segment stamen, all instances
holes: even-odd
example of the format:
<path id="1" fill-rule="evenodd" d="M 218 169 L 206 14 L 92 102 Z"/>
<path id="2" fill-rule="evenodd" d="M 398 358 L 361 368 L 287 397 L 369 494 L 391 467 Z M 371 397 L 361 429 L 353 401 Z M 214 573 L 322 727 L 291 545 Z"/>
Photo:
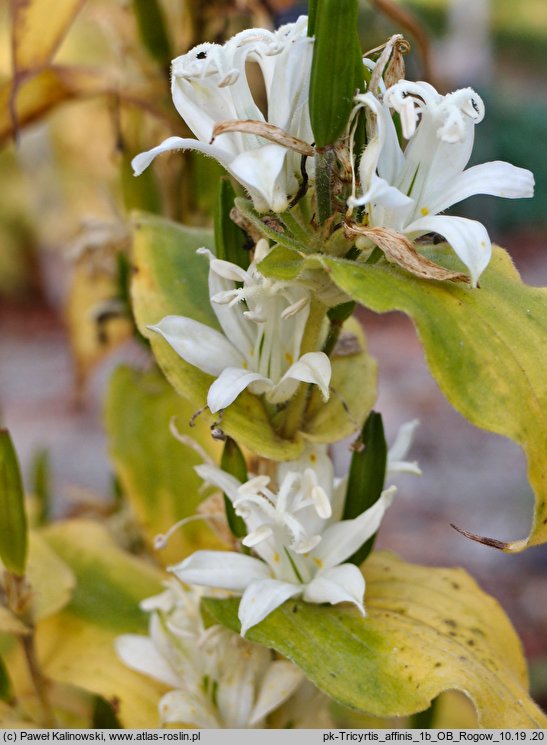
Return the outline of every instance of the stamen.
<path id="1" fill-rule="evenodd" d="M 284 320 L 294 315 L 308 305 L 309 301 L 309 297 L 303 297 L 286 308 L 281 314 L 281 318 Z"/>
<path id="2" fill-rule="evenodd" d="M 212 513 L 205 515 L 195 515 L 182 519 L 174 524 L 165 534 L 159 534 L 155 536 L 153 544 L 155 550 L 160 550 L 165 548 L 172 535 L 180 528 L 191 522 L 202 520 L 206 521 L 211 519 L 224 520 L 226 516 L 222 513 Z"/>
<path id="3" fill-rule="evenodd" d="M 250 533 L 242 540 L 242 544 L 250 548 L 255 546 L 273 535 L 273 530 L 269 525 L 263 524 L 256 529 Z"/>
<path id="4" fill-rule="evenodd" d="M 324 519 L 330 518 L 332 514 L 332 509 L 329 498 L 323 487 L 316 485 L 311 489 L 311 497 L 318 516 Z"/>

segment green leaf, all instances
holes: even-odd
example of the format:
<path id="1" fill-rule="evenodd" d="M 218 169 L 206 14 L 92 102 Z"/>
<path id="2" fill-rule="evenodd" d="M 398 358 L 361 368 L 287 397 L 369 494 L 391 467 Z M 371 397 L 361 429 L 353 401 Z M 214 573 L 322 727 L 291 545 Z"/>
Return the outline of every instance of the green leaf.
<path id="1" fill-rule="evenodd" d="M 83 520 L 74 520 L 55 524 L 42 531 L 42 535 L 54 550 L 70 567 L 77 578 L 77 587 L 70 602 L 63 611 L 42 621 L 37 628 L 37 645 L 44 674 L 52 680 L 71 684 L 103 697 L 107 702 L 115 703 L 121 724 L 130 728 L 148 728 L 158 726 L 157 705 L 165 687 L 129 669 L 118 660 L 114 647 L 115 638 L 122 633 L 147 633 L 148 618 L 139 608 L 139 601 L 161 591 L 162 574 L 147 562 L 127 554 L 116 546 L 106 530 L 97 523 Z"/>
<path id="2" fill-rule="evenodd" d="M 230 213 L 234 206 L 236 195 L 231 182 L 226 176 L 219 180 L 219 187 L 215 217 L 215 251 L 217 258 L 232 262 L 245 269 L 250 265 L 249 252 L 244 249 L 248 239 L 244 232 L 231 220 Z"/>
<path id="3" fill-rule="evenodd" d="M 23 576 L 25 572 L 28 551 L 27 540 L 27 521 L 24 502 L 24 491 L 18 459 L 12 440 L 8 431 L 0 428 L 0 557 L 6 569 L 19 576 Z"/>
<path id="4" fill-rule="evenodd" d="M 246 464 L 243 454 L 237 444 L 233 439 L 229 438 L 226 440 L 221 459 L 221 468 L 236 478 L 243 484 L 248 480 L 248 476 Z M 235 513 L 235 509 L 230 499 L 224 493 L 224 502 L 228 524 L 233 534 L 236 538 L 241 538 L 248 534 L 244 520 Z"/>
<path id="5" fill-rule="evenodd" d="M 356 57 L 357 47 L 354 42 L 357 35 L 358 9 L 358 0 L 318 0 L 315 21 L 315 41 L 310 82 L 310 94 L 309 103 L 311 124 L 316 146 L 320 149 L 332 144 L 341 137 L 349 120 L 356 88 L 355 83 Z"/>
<path id="6" fill-rule="evenodd" d="M 196 249 L 202 246 L 213 248 L 213 238 L 210 232 L 185 227 L 157 217 L 138 213 L 134 221 L 134 256 L 135 272 L 132 289 L 135 316 L 140 332 L 150 340 L 157 361 L 170 382 L 178 393 L 188 399 L 196 411 L 205 405 L 208 390 L 214 379 L 181 359 L 161 337 L 147 328 L 149 324 L 156 324 L 167 314 L 187 316 L 217 329 L 218 324 L 210 304 L 207 279 L 208 267 L 206 258 L 196 255 Z M 273 429 L 261 399 L 246 391 L 223 414 L 220 426 L 225 433 L 258 454 L 276 460 L 296 459 L 304 447 L 299 439 L 292 441 L 281 438 Z M 205 411 L 202 415 L 205 422 L 211 424 L 216 420 Z"/>
<path id="7" fill-rule="evenodd" d="M 355 609 L 342 606 L 325 607 L 298 601 L 289 601 L 248 632 L 247 639 L 274 649 L 297 664 L 314 684 L 341 704 L 379 717 L 408 715 L 426 709 L 442 691 L 453 689 L 464 691 L 476 707 L 480 726 L 500 728 L 534 728 L 547 726 L 547 719 L 529 696 L 525 662 L 519 640 L 499 604 L 483 592 L 464 570 L 412 566 L 389 554 L 375 552 L 365 564 L 367 617 L 363 619 Z M 238 599 L 222 600 L 207 598 L 202 603 L 214 620 L 234 630 L 240 630 L 237 615 Z"/>
<path id="8" fill-rule="evenodd" d="M 490 265 L 481 277 L 481 289 L 464 288 L 453 283 L 422 280 L 384 262 L 371 265 L 329 258 L 322 259 L 331 279 L 350 296 L 375 312 L 402 311 L 412 318 L 423 346 L 430 370 L 450 403 L 475 425 L 515 440 L 525 450 L 528 461 L 528 477 L 536 495 L 535 513 L 529 538 L 508 543 L 493 541 L 493 545 L 508 551 L 518 551 L 547 540 L 547 481 L 545 477 L 545 454 L 547 450 L 547 378 L 545 374 L 547 341 L 547 290 L 523 284 L 507 253 L 496 246 Z M 429 258 L 450 268 L 456 265 L 446 246 L 438 246 L 425 252 Z"/>
<path id="9" fill-rule="evenodd" d="M 106 401 L 105 420 L 110 452 L 122 490 L 131 506 L 149 549 L 154 554 L 154 538 L 159 534 L 165 534 L 178 520 L 195 515 L 203 498 L 199 491 L 202 482 L 193 469 L 203 461 L 196 452 L 178 441 L 170 431 L 170 420 L 176 416 L 176 427 L 182 433 L 193 438 L 213 459 L 220 457 L 220 447 L 211 437 L 206 423 L 199 418 L 192 429 L 189 424 L 194 408 L 177 394 L 157 369 L 142 373 L 122 365 L 112 376 Z M 165 547 L 154 555 L 165 565 L 180 561 L 194 550 L 220 544 L 204 520 L 190 523 L 174 533 Z"/>
<path id="10" fill-rule="evenodd" d="M 363 427 L 360 439 L 364 449 L 354 451 L 351 462 L 348 478 L 347 494 L 344 508 L 343 519 L 352 519 L 357 517 L 366 510 L 374 505 L 381 495 L 385 479 L 388 453 L 381 414 L 371 411 Z M 375 536 L 373 536 L 348 560 L 357 565 L 361 565 L 370 553 L 374 544 Z"/>

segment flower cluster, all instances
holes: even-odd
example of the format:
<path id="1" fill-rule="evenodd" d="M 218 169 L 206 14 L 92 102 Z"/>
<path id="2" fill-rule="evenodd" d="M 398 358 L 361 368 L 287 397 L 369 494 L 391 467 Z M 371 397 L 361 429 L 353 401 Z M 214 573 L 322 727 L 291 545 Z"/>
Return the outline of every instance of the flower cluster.
<path id="1" fill-rule="evenodd" d="M 269 650 L 250 643 L 222 627 L 214 626 L 205 630 L 199 611 L 200 594 L 195 590 L 185 588 L 176 580 L 166 583 L 166 590 L 159 595 L 147 599 L 141 603 L 142 609 L 150 613 L 149 635 L 124 634 L 116 639 L 116 652 L 126 665 L 168 686 L 171 690 L 162 697 L 159 703 L 159 713 L 161 724 L 177 723 L 200 728 L 236 728 L 263 727 L 267 716 L 299 691 L 301 703 L 306 697 L 300 689 L 308 686 L 302 673 L 289 661 L 273 658 Z M 298 718 L 305 719 L 306 711 L 300 710 Z M 312 706 L 316 697 L 311 697 L 307 696 Z"/>
<path id="2" fill-rule="evenodd" d="M 160 334 L 183 359 L 217 378 L 209 390 L 207 402 L 210 411 L 216 412 L 230 405 L 245 388 L 258 395 L 265 394 L 268 401 L 274 404 L 283 403 L 292 397 L 301 381 L 319 386 L 325 400 L 329 398 L 331 367 L 329 358 L 321 351 L 301 353 L 302 340 L 309 312 L 311 293 L 305 288 L 264 278 L 256 267 L 269 250 L 267 241 L 261 239 L 255 249 L 254 260 L 247 270 L 227 261 L 217 259 L 206 249 L 199 250 L 210 260 L 209 287 L 211 303 L 223 333 L 190 318 L 169 315 L 150 328 Z"/>
<path id="3" fill-rule="evenodd" d="M 302 17 L 295 23 L 284 26 L 275 32 L 259 29 L 252 29 L 239 33 L 223 45 L 204 43 L 174 60 L 172 66 L 172 96 L 176 108 L 197 139 L 170 137 L 158 146 L 135 157 L 132 164 L 136 175 L 140 174 L 158 154 L 171 150 L 193 149 L 215 158 L 250 194 L 257 210 L 281 212 L 287 209 L 290 196 L 297 192 L 300 173 L 300 156 L 279 144 L 266 142 L 255 134 L 230 131 L 220 135 L 218 144 L 210 144 L 216 125 L 226 122 L 265 122 L 265 118 L 253 97 L 246 69 L 246 62 L 257 62 L 263 75 L 267 99 L 268 123 L 300 140 L 310 143 L 313 139 L 308 112 L 308 91 L 313 45 L 307 34 L 307 17 Z"/>
<path id="4" fill-rule="evenodd" d="M 472 153 L 475 126 L 484 116 L 484 105 L 480 97 L 469 87 L 441 97 L 430 84 L 401 81 L 383 92 L 383 102 L 370 92 L 356 96 L 357 107 L 364 107 L 374 116 L 376 132 L 360 160 L 359 167 L 361 194 L 348 200 L 350 207 L 364 206 L 369 227 L 386 227 L 413 238 L 432 232 L 443 235 L 470 272 L 474 285 L 491 258 L 491 243 L 485 227 L 477 221 L 455 216 L 446 216 L 439 214 L 454 204 L 476 194 L 487 194 L 509 198 L 529 197 L 533 195 L 534 178 L 530 171 L 499 161 L 487 163 L 464 170 Z M 391 108 L 400 115 L 404 136 L 409 142 L 402 151 L 391 114 Z"/>
<path id="5" fill-rule="evenodd" d="M 348 199 L 348 208 L 363 207 L 366 227 L 388 228 L 413 239 L 434 231 L 445 238 L 469 271 L 474 286 L 491 257 L 491 242 L 485 227 L 477 221 L 439 214 L 471 195 L 484 194 L 509 198 L 532 197 L 534 182 L 531 172 L 497 160 L 464 170 L 472 153 L 475 126 L 484 118 L 485 108 L 481 99 L 470 87 L 442 96 L 429 83 L 402 80 L 385 90 L 385 86 L 355 96 L 356 108 L 367 108 L 371 136 L 359 162 L 351 164 L 359 179 L 359 196 L 354 192 Z M 287 141 L 313 143 L 307 103 L 314 40 L 306 36 L 307 18 L 301 17 L 296 23 L 287 25 L 274 32 L 254 29 L 239 33 L 223 45 L 202 44 L 173 61 L 172 93 L 175 106 L 198 139 L 171 137 L 132 161 L 137 176 L 162 152 L 177 149 L 194 149 L 216 158 L 248 191 L 258 211 L 284 212 L 289 207 L 291 195 L 297 193 L 301 176 L 301 155 L 282 139 L 271 142 L 266 126 L 284 134 Z M 259 64 L 266 86 L 268 122 L 253 98 L 245 66 L 248 60 Z M 401 147 L 391 112 L 398 113 L 407 147 Z M 211 144 L 217 126 L 219 144 Z M 249 130 L 244 128 L 251 123 L 265 126 Z M 373 68 L 375 63 L 365 58 L 365 65 Z"/>
<path id="6" fill-rule="evenodd" d="M 335 479 L 333 466 L 324 446 L 308 447 L 299 460 L 277 464 L 275 485 L 269 476 L 258 475 L 244 483 L 213 465 L 204 464 L 195 468 L 205 482 L 223 491 L 231 501 L 236 512 L 244 521 L 248 531 L 242 544 L 253 549 L 256 557 L 234 552 L 198 551 L 171 569 L 185 583 L 229 590 L 243 595 L 238 611 L 243 635 L 289 598 L 300 597 L 311 603 L 351 603 L 364 615 L 365 580 L 359 568 L 353 563 L 345 563 L 377 531 L 383 516 L 393 499 L 395 487 L 386 489 L 375 504 L 353 519 L 342 520 L 347 488 L 347 479 Z M 388 473 L 404 472 L 421 473 L 416 464 L 403 461 L 417 422 L 412 422 L 402 427 L 388 460 Z"/>

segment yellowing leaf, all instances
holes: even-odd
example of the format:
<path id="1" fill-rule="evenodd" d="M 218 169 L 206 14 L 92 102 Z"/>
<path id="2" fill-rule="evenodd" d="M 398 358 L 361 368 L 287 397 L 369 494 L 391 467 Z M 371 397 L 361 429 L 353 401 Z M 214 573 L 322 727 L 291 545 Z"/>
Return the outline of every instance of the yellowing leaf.
<path id="1" fill-rule="evenodd" d="M 186 316 L 216 328 L 218 324 L 210 305 L 207 280 L 208 266 L 204 257 L 196 255 L 196 250 L 203 246 L 213 248 L 213 237 L 210 232 L 181 226 L 161 218 L 140 213 L 134 219 L 134 253 L 135 273 L 132 285 L 132 295 L 136 320 L 141 332 L 150 339 L 155 356 L 164 373 L 177 392 L 189 400 L 195 411 L 203 407 L 213 378 L 181 359 L 161 337 L 147 328 L 149 324 L 158 323 L 165 315 L 172 314 Z M 303 447 L 302 440 L 291 441 L 281 438 L 273 429 L 261 399 L 245 391 L 223 414 L 220 427 L 229 435 L 258 454 L 275 460 L 287 460 L 297 458 Z M 211 425 L 216 419 L 204 411 L 202 418 Z"/>
<path id="2" fill-rule="evenodd" d="M 193 407 L 176 393 L 157 369 L 142 374 L 128 367 L 119 367 L 112 378 L 106 406 L 106 424 L 111 455 L 125 494 L 144 533 L 149 548 L 153 550 L 155 536 L 164 533 L 175 523 L 185 517 L 195 515 L 203 497 L 198 491 L 202 483 L 193 468 L 203 460 L 193 450 L 175 439 L 169 428 L 170 420 L 175 416 L 177 430 L 196 440 L 217 462 L 220 457 L 220 446 L 211 437 L 208 427 L 199 417 L 192 429 L 188 423 L 193 413 Z M 165 548 L 157 552 L 157 558 L 167 565 L 180 561 L 191 552 L 200 548 L 220 547 L 219 541 L 203 521 L 191 523 L 174 533 Z"/>
<path id="3" fill-rule="evenodd" d="M 31 612 L 32 618 L 37 621 L 58 612 L 69 602 L 76 584 L 76 580 L 73 572 L 67 564 L 62 560 L 57 555 L 38 533 L 30 533 L 30 546 L 27 570 L 27 577 L 32 589 Z"/>
<path id="4" fill-rule="evenodd" d="M 248 639 L 275 649 L 296 663 L 317 686 L 340 703 L 375 716 L 404 716 L 426 709 L 442 691 L 453 689 L 463 691 L 474 702 L 480 726 L 500 728 L 534 728 L 547 726 L 547 719 L 529 696 L 525 663 L 520 643 L 509 621 L 496 601 L 484 593 L 463 570 L 412 566 L 387 553 L 376 553 L 363 565 L 367 586 L 365 598 L 366 618 L 347 606 L 326 607 L 290 600 L 247 633 Z M 236 630 L 240 629 L 237 615 L 238 599 L 219 600 L 209 598 L 203 601 L 206 610 L 214 620 Z"/>
<path id="5" fill-rule="evenodd" d="M 47 676 L 57 681 L 69 683 L 101 696 L 119 707 L 119 717 L 124 726 L 132 728 L 156 727 L 158 723 L 157 704 L 165 688 L 125 667 L 117 658 L 114 649 L 114 640 L 121 633 L 147 633 L 147 617 L 138 607 L 139 601 L 160 591 L 162 574 L 146 562 L 130 555 L 118 548 L 104 528 L 90 521 L 76 520 L 54 524 L 41 533 L 53 549 L 72 569 L 77 579 L 77 586 L 70 602 L 62 612 L 50 617 L 37 626 L 37 643 L 41 663 Z"/>
<path id="6" fill-rule="evenodd" d="M 416 326 L 431 371 L 450 403 L 475 425 L 513 439 L 523 447 L 528 459 L 528 478 L 537 495 L 533 525 L 528 539 L 508 543 L 494 542 L 498 547 L 508 551 L 518 551 L 547 540 L 547 493 L 546 464 L 547 440 L 547 290 L 524 286 L 507 253 L 496 247 L 491 263 L 481 277 L 481 289 L 468 289 L 449 283 L 431 282 L 407 275 L 396 268 L 382 263 L 370 265 L 329 258 L 322 259 L 332 280 L 353 298 L 376 312 L 401 310 L 411 317 Z M 455 264 L 442 247 L 435 247 L 427 253 L 436 263 Z"/>
<path id="7" fill-rule="evenodd" d="M 38 68 L 46 64 L 53 56 L 85 0 L 56 0 L 53 8 L 50 0 L 12 0 L 12 13 L 13 23 L 12 38 L 15 68 L 16 72 Z"/>
<path id="8" fill-rule="evenodd" d="M 351 319 L 344 325 L 344 331 L 339 341 L 338 350 L 332 357 L 331 395 L 326 405 L 317 389 L 312 392 L 306 416 L 306 425 L 303 432 L 310 441 L 328 443 L 344 438 L 360 428 L 371 409 L 377 397 L 377 363 L 367 352 L 365 336 L 358 322 Z"/>
<path id="9" fill-rule="evenodd" d="M 32 75 L 25 76 L 15 82 L 7 81 L 0 85 L 0 142 L 13 135 L 16 129 L 36 121 L 59 104 L 73 98 L 89 96 L 108 91 L 110 87 L 101 74 L 90 70 L 61 66 L 52 66 Z M 14 94 L 13 85 L 17 86 Z"/>
<path id="10" fill-rule="evenodd" d="M 72 279 L 65 312 L 70 338 L 70 342 L 75 363 L 77 388 L 81 388 L 94 366 L 118 345 L 132 336 L 133 326 L 129 318 L 121 316 L 109 317 L 108 303 L 116 300 L 118 293 L 116 278 L 112 272 L 99 268 L 94 269 L 81 262 L 76 266 Z M 101 311 L 107 319 L 104 323 L 101 318 Z"/>

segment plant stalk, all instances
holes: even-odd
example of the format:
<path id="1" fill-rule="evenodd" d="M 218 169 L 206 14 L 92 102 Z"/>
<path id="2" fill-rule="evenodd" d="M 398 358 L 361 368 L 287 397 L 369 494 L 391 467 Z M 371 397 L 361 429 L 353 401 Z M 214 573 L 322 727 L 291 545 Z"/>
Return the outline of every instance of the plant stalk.
<path id="1" fill-rule="evenodd" d="M 307 406 L 309 395 L 309 384 L 301 383 L 292 399 L 288 403 L 283 424 L 281 428 L 281 433 L 284 438 L 292 440 L 300 428 L 305 410 Z M 300 351 L 301 355 L 311 352 L 317 351 L 323 322 L 326 314 L 326 309 L 325 305 L 316 299 L 312 299 L 307 323 L 303 337 Z"/>

